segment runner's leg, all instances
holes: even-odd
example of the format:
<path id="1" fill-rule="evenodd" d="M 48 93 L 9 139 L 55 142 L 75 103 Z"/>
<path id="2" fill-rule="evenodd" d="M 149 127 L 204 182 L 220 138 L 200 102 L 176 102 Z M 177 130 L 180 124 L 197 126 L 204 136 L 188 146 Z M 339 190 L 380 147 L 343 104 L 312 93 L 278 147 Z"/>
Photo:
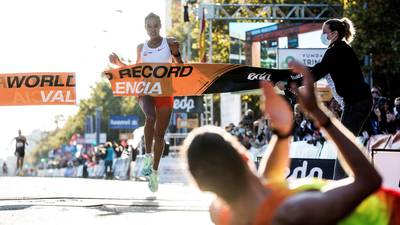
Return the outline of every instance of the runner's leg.
<path id="1" fill-rule="evenodd" d="M 139 98 L 139 104 L 141 108 L 145 115 L 144 137 L 145 141 L 145 149 L 146 153 L 151 153 L 152 149 L 154 134 L 155 119 L 156 119 L 154 102 L 153 97 L 149 96 L 142 96 L 140 97 Z"/>
<path id="2" fill-rule="evenodd" d="M 154 146 L 154 159 L 153 168 L 154 170 L 158 170 L 159 163 L 163 152 L 165 143 L 164 138 L 165 133 L 170 121 L 170 117 L 172 112 L 172 107 L 161 107 L 156 109 L 156 124 L 154 136 L 155 141 Z"/>

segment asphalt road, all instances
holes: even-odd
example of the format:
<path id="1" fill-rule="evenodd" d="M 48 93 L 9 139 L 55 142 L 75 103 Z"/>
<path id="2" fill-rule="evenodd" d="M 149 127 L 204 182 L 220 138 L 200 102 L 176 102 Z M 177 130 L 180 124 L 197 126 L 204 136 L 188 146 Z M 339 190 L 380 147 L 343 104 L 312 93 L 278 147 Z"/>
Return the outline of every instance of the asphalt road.
<path id="1" fill-rule="evenodd" d="M 214 196 L 208 194 L 204 194 L 199 191 L 195 187 L 181 184 L 161 184 L 157 193 L 149 192 L 146 182 L 130 181 L 101 180 L 97 179 L 67 178 L 19 177 L 0 177 L 0 225 L 25 225 L 29 224 L 36 225 L 71 224 L 100 225 L 105 224 L 109 225 L 140 224 L 188 224 L 192 225 L 201 224 L 211 224 L 207 209 Z"/>

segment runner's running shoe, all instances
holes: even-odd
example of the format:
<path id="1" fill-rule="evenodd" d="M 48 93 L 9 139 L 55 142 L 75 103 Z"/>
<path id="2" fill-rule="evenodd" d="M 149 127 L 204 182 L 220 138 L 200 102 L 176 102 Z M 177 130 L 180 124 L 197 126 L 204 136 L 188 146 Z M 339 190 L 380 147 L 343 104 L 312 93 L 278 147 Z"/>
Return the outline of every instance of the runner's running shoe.
<path id="1" fill-rule="evenodd" d="M 157 192 L 158 188 L 159 179 L 158 178 L 158 172 L 153 170 L 152 170 L 151 174 L 150 174 L 148 183 L 149 189 L 153 192 Z"/>
<path id="2" fill-rule="evenodd" d="M 153 157 L 151 156 L 145 156 L 144 158 L 144 162 L 143 162 L 144 164 L 141 172 L 142 176 L 150 176 L 150 175 L 152 171 Z"/>

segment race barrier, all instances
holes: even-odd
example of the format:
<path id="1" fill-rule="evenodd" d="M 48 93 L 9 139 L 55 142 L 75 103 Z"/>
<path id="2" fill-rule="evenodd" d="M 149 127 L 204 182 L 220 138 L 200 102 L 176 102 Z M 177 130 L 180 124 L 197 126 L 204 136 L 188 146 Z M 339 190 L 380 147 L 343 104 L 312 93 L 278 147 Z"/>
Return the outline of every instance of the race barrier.
<path id="1" fill-rule="evenodd" d="M 160 183 L 188 183 L 188 177 L 182 164 L 182 162 L 179 157 L 175 156 L 168 156 L 162 158 L 159 167 L 159 179 Z M 124 159 L 120 158 L 114 160 L 113 167 L 113 175 L 115 179 L 127 180 L 128 179 L 144 180 L 147 179 L 140 174 L 143 167 L 143 155 L 137 156 L 135 161 L 131 161 L 129 157 Z M 37 176 L 48 177 L 83 177 L 83 165 L 78 165 L 80 166 L 74 167 L 55 169 L 45 169 L 39 170 Z M 88 178 L 103 178 L 105 174 L 104 161 L 100 160 L 98 164 L 87 168 Z"/>
<path id="2" fill-rule="evenodd" d="M 48 72 L 36 72 L 32 73 L 4 73 L 0 74 L 0 106 L 38 105 L 76 105 L 75 78 L 75 73 L 59 72 L 52 73 Z"/>
<path id="3" fill-rule="evenodd" d="M 299 141 L 291 143 L 291 148 L 289 153 L 291 160 L 291 164 L 287 171 L 287 179 L 293 179 L 311 177 L 327 179 L 333 179 L 334 166 L 337 155 L 336 149 L 332 143 L 328 141 L 322 143 L 310 144 L 305 141 Z M 367 145 L 372 155 L 373 163 L 383 177 L 385 186 L 400 189 L 400 149 L 397 147 L 400 139 L 400 132 L 394 135 L 380 135 L 372 137 Z M 187 172 L 178 154 L 163 157 L 160 162 L 159 173 L 160 183 L 188 183 L 189 180 Z M 71 169 L 43 170 L 39 172 L 39 176 L 73 176 L 82 177 L 82 166 L 79 167 Z M 143 155 L 138 155 L 135 161 L 130 164 L 131 167 L 129 177 L 133 179 L 144 179 L 140 174 L 143 167 Z M 123 159 L 119 162 L 114 164 L 114 175 L 123 178 L 127 175 L 129 167 L 130 159 Z M 249 151 L 251 158 L 257 165 L 262 157 L 266 154 L 267 145 L 257 148 L 251 148 Z M 104 166 L 102 162 L 94 167 L 88 169 L 89 177 L 102 177 L 104 174 Z M 374 147 L 387 147 L 379 149 Z"/>
<path id="4" fill-rule="evenodd" d="M 115 96 L 138 96 L 142 95 L 161 96 L 193 96 L 205 94 L 229 92 L 241 91 L 255 89 L 259 89 L 259 81 L 264 80 L 275 82 L 282 80 L 298 79 L 298 76 L 293 76 L 290 70 L 286 69 L 270 69 L 255 67 L 233 64 L 208 64 L 204 63 L 184 64 L 148 64 L 140 63 L 106 71 L 104 73 L 109 80 Z"/>

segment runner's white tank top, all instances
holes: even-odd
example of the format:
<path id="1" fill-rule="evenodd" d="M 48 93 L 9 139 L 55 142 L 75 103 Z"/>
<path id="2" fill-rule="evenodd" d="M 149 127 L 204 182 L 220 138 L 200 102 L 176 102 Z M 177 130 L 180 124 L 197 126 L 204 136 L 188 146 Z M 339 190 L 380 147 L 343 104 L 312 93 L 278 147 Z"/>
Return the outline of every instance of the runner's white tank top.
<path id="1" fill-rule="evenodd" d="M 156 48 L 151 48 L 147 45 L 148 41 L 145 41 L 142 48 L 141 55 L 141 62 L 144 63 L 172 63 L 172 55 L 166 38 L 163 38 L 162 42 L 160 46 Z"/>

